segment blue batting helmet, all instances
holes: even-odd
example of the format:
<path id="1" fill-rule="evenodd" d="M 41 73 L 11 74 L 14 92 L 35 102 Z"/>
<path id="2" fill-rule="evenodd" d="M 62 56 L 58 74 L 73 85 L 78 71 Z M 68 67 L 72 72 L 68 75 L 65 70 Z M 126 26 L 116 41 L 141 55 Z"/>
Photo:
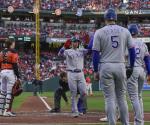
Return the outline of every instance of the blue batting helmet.
<path id="1" fill-rule="evenodd" d="M 115 10 L 111 8 L 109 8 L 109 9 L 105 11 L 104 18 L 106 20 L 117 20 L 117 14 Z"/>
<path id="2" fill-rule="evenodd" d="M 135 24 L 130 24 L 128 27 L 129 32 L 130 30 L 131 35 L 135 35 L 139 33 L 139 29 L 137 25 Z"/>

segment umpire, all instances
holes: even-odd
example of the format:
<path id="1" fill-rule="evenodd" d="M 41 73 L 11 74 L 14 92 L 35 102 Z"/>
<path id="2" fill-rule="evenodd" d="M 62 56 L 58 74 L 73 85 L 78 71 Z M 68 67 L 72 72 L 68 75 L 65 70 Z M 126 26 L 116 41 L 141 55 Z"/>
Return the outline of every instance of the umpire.
<path id="1" fill-rule="evenodd" d="M 66 94 L 67 91 L 69 91 L 69 87 L 67 81 L 67 74 L 64 72 L 63 71 L 60 75 L 59 86 L 56 90 L 54 94 L 54 108 L 50 111 L 51 113 L 56 112 L 60 112 L 61 106 L 60 107 L 61 95 L 66 103 L 67 104 L 68 104 L 68 100 Z"/>
<path id="2" fill-rule="evenodd" d="M 37 96 L 38 86 L 38 80 L 36 78 L 32 81 L 33 89 L 33 96 Z"/>

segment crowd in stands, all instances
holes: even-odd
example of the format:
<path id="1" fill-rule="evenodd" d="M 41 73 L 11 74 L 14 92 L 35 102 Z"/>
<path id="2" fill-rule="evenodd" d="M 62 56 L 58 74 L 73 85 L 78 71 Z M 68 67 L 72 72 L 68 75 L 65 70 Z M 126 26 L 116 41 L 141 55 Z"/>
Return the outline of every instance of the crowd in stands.
<path id="1" fill-rule="evenodd" d="M 142 32 L 141 36 L 148 36 L 149 38 L 150 34 L 150 27 L 145 28 L 147 27 L 142 27 L 141 30 L 141 34 Z"/>
<path id="2" fill-rule="evenodd" d="M 70 38 L 71 36 L 72 31 L 76 36 L 77 37 L 81 38 L 84 41 L 88 41 L 88 38 L 86 37 L 89 37 L 90 33 L 95 31 L 95 27 L 91 28 L 89 28 L 84 25 L 85 26 L 80 25 L 78 26 L 74 26 L 74 24 L 67 27 L 68 26 L 63 26 L 63 23 L 62 26 L 55 26 L 48 24 L 43 24 L 45 25 L 41 25 L 40 31 L 41 35 L 43 35 L 47 37 L 54 38 Z M 10 23 L 6 23 L 4 27 L 0 27 L 0 36 L 31 36 L 35 36 L 36 32 L 35 25 L 36 24 L 32 22 L 28 22 L 12 21 L 8 22 Z"/>
<path id="3" fill-rule="evenodd" d="M 40 76 L 43 81 L 60 75 L 60 72 L 65 71 L 66 71 L 66 61 L 64 59 L 57 56 L 57 51 L 53 52 L 49 52 L 47 51 L 45 52 L 41 52 L 40 61 Z M 22 80 L 30 82 L 35 78 L 35 53 L 34 53 L 31 51 L 27 52 L 29 53 L 22 52 L 18 54 L 20 54 L 19 67 L 21 74 Z M 92 65 L 90 56 L 89 54 L 86 58 L 85 67 L 84 71 L 87 71 L 92 68 Z"/>
<path id="4" fill-rule="evenodd" d="M 129 0 L 128 6 L 127 9 L 132 9 L 136 10 L 143 9 L 149 9 L 150 7 L 150 0 Z"/>
<path id="5" fill-rule="evenodd" d="M 73 24 L 69 26 L 65 26 L 66 24 L 60 26 L 56 26 L 50 25 L 50 23 L 42 25 L 41 26 L 40 30 L 41 34 L 47 37 L 54 38 L 70 38 L 71 36 L 71 34 L 73 31 L 75 35 L 80 38 L 84 41 L 88 41 L 88 37 L 92 35 L 90 34 L 94 32 L 96 28 L 94 26 L 90 28 L 84 25 L 82 27 L 82 24 L 77 26 L 76 26 Z M 0 35 L 1 37 L 5 36 L 9 36 L 13 35 L 20 36 L 24 35 L 25 36 L 35 36 L 35 23 L 31 22 L 29 22 L 11 21 L 11 22 L 6 24 L 5 27 L 0 27 Z M 140 23 L 142 24 L 136 23 L 139 25 L 140 31 L 140 37 L 149 37 L 150 35 L 150 25 L 147 23 Z"/>
<path id="6" fill-rule="evenodd" d="M 83 8 L 83 10 L 92 11 L 98 11 L 107 9 L 109 7 L 113 7 L 119 9 L 146 9 L 150 8 L 150 0 L 128 0 L 125 2 L 122 1 L 124 0 L 81 0 L 83 1 L 79 0 L 41 0 L 41 4 L 40 5 L 42 10 L 55 10 L 56 8 L 60 8 L 62 10 L 71 10 L 73 11 L 78 9 L 79 8 Z M 33 5 L 35 4 L 35 0 L 0 0 L 0 8 L 7 8 L 8 6 L 12 6 L 16 9 L 33 9 Z"/>
<path id="7" fill-rule="evenodd" d="M 7 30 L 8 35 L 23 35 L 30 36 L 35 35 L 35 26 L 31 23 L 20 23 L 18 24 L 14 22 L 15 23 L 11 23 L 7 24 L 8 25 L 4 28 Z"/>
<path id="8" fill-rule="evenodd" d="M 63 60 L 61 61 L 54 61 L 53 58 L 58 56 L 57 55 L 55 51 L 55 53 L 53 52 L 42 52 L 41 55 L 40 68 L 40 72 L 41 80 L 45 80 L 51 78 L 53 78 L 55 76 L 59 76 L 60 72 L 65 70 L 65 64 Z M 21 72 L 22 80 L 27 81 L 32 81 L 35 77 L 35 54 L 31 52 L 27 53 L 23 52 L 21 53 L 20 54 L 19 67 Z"/>

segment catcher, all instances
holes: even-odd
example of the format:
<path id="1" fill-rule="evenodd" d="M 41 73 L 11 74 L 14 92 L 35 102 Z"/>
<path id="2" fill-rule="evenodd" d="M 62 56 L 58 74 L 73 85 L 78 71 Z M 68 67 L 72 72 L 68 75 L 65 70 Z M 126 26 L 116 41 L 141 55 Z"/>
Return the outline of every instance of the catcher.
<path id="1" fill-rule="evenodd" d="M 18 88 L 18 82 L 16 88 L 16 84 L 14 87 L 15 82 L 16 82 L 16 77 L 18 80 L 20 77 L 18 69 L 18 54 L 15 50 L 15 43 L 14 39 L 8 39 L 5 43 L 5 49 L 1 51 L 0 56 L 1 73 L 1 85 L 0 102 L 0 115 L 14 117 L 15 115 L 10 111 L 11 109 L 12 104 L 14 96 L 17 95 L 16 94 L 14 90 L 17 90 L 15 89 Z M 19 86 L 20 88 L 20 85 Z"/>

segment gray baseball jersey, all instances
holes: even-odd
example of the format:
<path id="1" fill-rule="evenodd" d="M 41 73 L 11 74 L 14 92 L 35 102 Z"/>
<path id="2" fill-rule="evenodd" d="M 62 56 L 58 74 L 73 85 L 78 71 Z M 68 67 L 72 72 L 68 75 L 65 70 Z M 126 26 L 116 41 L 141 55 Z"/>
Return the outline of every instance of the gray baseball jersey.
<path id="1" fill-rule="evenodd" d="M 131 76 L 128 80 L 127 83 L 128 83 L 127 86 L 130 99 L 133 106 L 133 108 L 135 116 L 134 115 L 135 119 L 134 124 L 138 124 L 142 125 L 144 124 L 143 115 L 144 117 L 143 112 L 143 107 L 142 94 L 142 90 L 145 78 L 145 72 L 143 67 L 144 65 L 144 57 L 149 54 L 148 51 L 147 46 L 141 41 L 135 38 L 133 38 L 134 43 L 135 47 L 136 54 L 136 58 L 134 66 L 133 72 Z"/>
<path id="2" fill-rule="evenodd" d="M 82 71 L 80 72 L 77 73 L 68 71 L 67 74 L 68 78 L 68 82 L 71 94 L 71 101 L 72 113 L 78 114 L 77 104 L 76 99 L 77 91 L 77 87 L 80 93 L 80 98 L 83 100 L 81 101 L 86 102 L 86 95 L 85 97 L 86 89 L 86 84 L 83 71 L 82 70 L 84 65 L 84 55 L 89 52 L 88 51 L 87 49 L 79 48 L 78 49 L 74 50 L 76 49 L 71 49 L 65 50 L 63 55 L 66 57 L 67 67 L 68 70 L 72 70 L 79 69 Z M 86 103 L 84 103 L 83 103 L 83 107 L 86 107 Z"/>
<path id="3" fill-rule="evenodd" d="M 125 62 L 124 56 L 125 58 L 125 53 L 126 47 L 131 48 L 129 47 L 133 47 L 132 37 L 131 37 L 130 33 L 127 29 L 117 25 L 108 25 L 96 31 L 95 36 L 94 34 L 93 50 L 96 50 L 101 52 L 101 58 L 100 62 Z"/>
<path id="4" fill-rule="evenodd" d="M 81 69 L 82 70 L 83 69 L 84 61 L 84 57 L 83 59 L 84 55 L 89 51 L 86 49 L 75 49 L 77 50 L 72 49 L 68 49 L 64 51 L 64 55 L 66 58 L 67 65 L 67 69 L 71 69 L 72 70 L 77 69 Z"/>
<path id="5" fill-rule="evenodd" d="M 144 66 L 144 57 L 149 54 L 148 49 L 144 42 L 141 41 L 135 38 L 133 40 L 135 45 L 136 57 L 135 63 L 134 66 Z"/>
<path id="6" fill-rule="evenodd" d="M 116 25 L 108 25 L 96 31 L 95 35 L 94 36 L 93 46 L 92 50 L 95 50 L 101 52 L 100 61 L 100 77 L 101 87 L 104 93 L 105 100 L 106 106 L 106 111 L 108 118 L 109 124 L 111 125 L 115 125 L 116 123 L 116 103 L 115 97 L 117 100 L 120 111 L 120 116 L 122 120 L 122 124 L 127 125 L 129 124 L 129 116 L 128 112 L 127 103 L 125 96 L 126 90 L 126 84 L 125 65 L 125 54 L 126 48 L 129 48 L 134 46 L 130 32 L 126 29 L 120 26 Z"/>

